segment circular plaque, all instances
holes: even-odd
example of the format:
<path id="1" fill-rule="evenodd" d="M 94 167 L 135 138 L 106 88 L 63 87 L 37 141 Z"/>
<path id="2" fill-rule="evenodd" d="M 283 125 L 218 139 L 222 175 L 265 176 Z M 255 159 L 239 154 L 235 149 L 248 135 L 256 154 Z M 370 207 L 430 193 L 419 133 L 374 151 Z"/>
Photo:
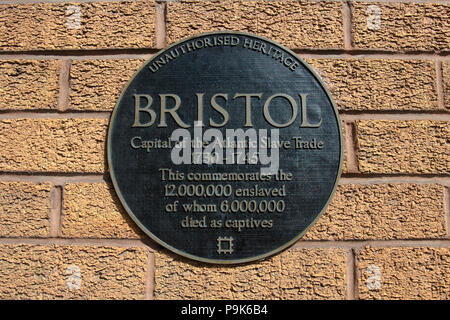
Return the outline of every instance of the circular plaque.
<path id="1" fill-rule="evenodd" d="M 311 68 L 292 51 L 268 39 L 250 34 L 237 32 L 214 32 L 202 34 L 176 43 L 152 57 L 138 70 L 122 92 L 111 117 L 107 143 L 110 174 L 116 191 L 125 209 L 144 232 L 161 245 L 183 256 L 200 261 L 216 263 L 241 263 L 265 258 L 287 248 L 300 238 L 325 210 L 336 188 L 342 165 L 343 150 L 340 122 L 335 105 L 324 84 Z"/>

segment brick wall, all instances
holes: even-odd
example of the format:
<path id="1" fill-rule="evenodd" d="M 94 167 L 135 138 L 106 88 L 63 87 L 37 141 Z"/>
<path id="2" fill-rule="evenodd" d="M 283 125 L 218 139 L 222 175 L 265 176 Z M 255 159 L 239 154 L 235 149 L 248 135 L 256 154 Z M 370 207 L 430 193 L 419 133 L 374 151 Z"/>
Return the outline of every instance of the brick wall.
<path id="1" fill-rule="evenodd" d="M 11 0 L 0 3 L 0 299 L 73 299 L 172 299 L 203 298 L 238 299 L 450 299 L 450 292 L 450 1 L 445 0 L 327 1 L 290 0 L 280 1 L 84 1 L 79 2 Z M 134 224 L 121 206 L 111 184 L 105 159 L 105 140 L 110 114 L 123 86 L 142 63 L 167 44 L 197 33 L 223 29 L 247 31 L 268 37 L 291 48 L 315 68 L 330 89 L 339 109 L 345 136 L 345 165 L 339 188 L 328 210 L 308 233 L 291 248 L 265 261 L 237 266 L 213 266 L 195 262 L 173 255 L 150 240 Z"/>

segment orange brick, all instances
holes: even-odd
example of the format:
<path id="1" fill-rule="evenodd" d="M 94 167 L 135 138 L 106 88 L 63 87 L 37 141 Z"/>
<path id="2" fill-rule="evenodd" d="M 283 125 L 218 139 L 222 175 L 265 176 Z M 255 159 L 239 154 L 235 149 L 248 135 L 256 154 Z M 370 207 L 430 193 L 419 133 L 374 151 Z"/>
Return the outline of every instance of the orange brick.
<path id="1" fill-rule="evenodd" d="M 442 121 L 421 120 L 413 121 L 383 120 L 362 120 L 356 122 L 358 146 L 358 156 L 359 170 L 364 173 L 407 173 L 436 174 L 440 173 L 447 174 L 450 172 L 450 156 L 448 150 L 448 144 L 450 137 L 450 127 L 448 122 Z"/>
<path id="2" fill-rule="evenodd" d="M 287 46 L 295 48 L 343 48 L 342 3 L 331 1 L 322 1 L 318 2 L 304 1 L 206 1 L 193 0 L 195 1 L 167 2 L 167 34 L 169 42 L 177 41 L 189 36 L 203 32 L 222 30 L 228 30 L 243 31 L 258 34 L 270 38 Z"/>
<path id="3" fill-rule="evenodd" d="M 442 66 L 443 78 L 444 101 L 445 107 L 446 109 L 450 109 L 450 62 L 443 62 Z"/>
<path id="4" fill-rule="evenodd" d="M 343 142 L 344 150 L 342 168 L 342 173 L 347 173 L 349 172 L 348 163 L 348 153 L 345 142 L 346 138 L 346 126 L 344 122 L 341 122 L 341 126 Z"/>
<path id="5" fill-rule="evenodd" d="M 450 248 L 405 247 L 389 248 L 376 248 L 366 247 L 357 255 L 358 265 L 358 280 L 359 298 L 364 299 L 399 299 L 406 300 L 415 299 L 419 300 L 432 299 L 437 299 L 448 300 L 450 297 L 450 280 L 449 276 L 450 270 Z"/>
<path id="6" fill-rule="evenodd" d="M 0 49 L 6 51 L 78 49 L 127 48 L 142 48 L 154 46 L 155 30 L 155 4 L 147 1 L 122 1 L 120 2 L 47 3 L 17 4 L 6 4 L 0 5 Z"/>
<path id="7" fill-rule="evenodd" d="M 47 183 L 43 183 L 37 184 L 29 182 L 0 182 L 0 237 L 44 237 L 49 236 L 49 225 L 50 197 L 51 185 Z"/>
<path id="8" fill-rule="evenodd" d="M 352 31 L 353 35 L 353 42 L 355 47 L 365 49 L 412 50 L 436 51 L 447 50 L 450 46 L 450 22 L 448 18 L 450 14 L 450 4 L 426 3 L 393 3 L 371 2 L 361 2 L 357 1 L 352 3 L 353 7 Z M 378 22 L 376 16 L 381 17 Z"/>
<path id="9" fill-rule="evenodd" d="M 0 106 L 0 110 L 24 110 L 47 109 L 56 109 L 58 98 L 59 75 L 61 62 L 57 60 L 0 60 L 0 93 L 1 97 Z"/>
<path id="10" fill-rule="evenodd" d="M 111 185 L 104 183 L 72 183 L 64 185 L 64 208 L 61 227 L 63 237 L 84 238 L 141 238 L 146 237 L 135 224 L 123 208 Z"/>
<path id="11" fill-rule="evenodd" d="M 145 287 L 148 253 L 146 248 L 132 247 L 87 246 L 33 245 L 19 244 L 15 245 L 0 245 L 0 299 L 141 299 L 145 298 Z"/>
<path id="12" fill-rule="evenodd" d="M 436 76 L 435 65 L 433 61 L 412 60 L 408 61 L 403 60 L 365 59 L 306 59 L 322 77 L 330 90 L 339 110 L 356 110 L 360 111 L 373 110 L 439 110 L 435 77 Z"/>
<path id="13" fill-rule="evenodd" d="M 69 108 L 76 110 L 106 110 L 111 111 L 114 107 L 124 87 L 138 69 L 145 61 L 136 59 L 120 59 L 116 60 L 76 60 L 72 63 L 70 75 L 70 103 Z"/>
<path id="14" fill-rule="evenodd" d="M 446 238 L 444 203 L 444 191 L 442 186 L 434 184 L 419 185 L 415 184 L 383 184 L 365 185 L 349 184 L 339 186 L 330 206 L 317 222 L 305 235 L 301 240 L 367 240 L 374 239 L 378 240 L 401 239 L 423 239 Z"/>
<path id="15" fill-rule="evenodd" d="M 346 283 L 346 253 L 340 249 L 311 249 L 291 249 L 262 262 L 236 266 L 212 266 L 186 260 L 165 252 L 157 253 L 155 258 L 156 262 L 155 277 L 155 299 L 345 299 Z"/>
<path id="16" fill-rule="evenodd" d="M 16 172 L 93 172 L 102 173 L 105 169 L 104 149 L 108 119 L 37 119 L 8 119 L 0 120 L 0 157 L 0 170 Z"/>

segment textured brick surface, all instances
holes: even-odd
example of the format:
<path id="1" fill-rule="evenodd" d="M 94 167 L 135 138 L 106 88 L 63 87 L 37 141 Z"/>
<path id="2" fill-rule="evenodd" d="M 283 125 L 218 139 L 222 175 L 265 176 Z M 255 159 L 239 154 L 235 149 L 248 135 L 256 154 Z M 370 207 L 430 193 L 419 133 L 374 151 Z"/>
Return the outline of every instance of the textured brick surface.
<path id="1" fill-rule="evenodd" d="M 0 6 L 0 49 L 7 51 L 31 50 L 76 49 L 121 48 L 133 48 L 152 47 L 154 43 L 155 17 L 155 4 L 148 1 L 124 1 L 120 2 L 63 3 L 4 4 Z"/>
<path id="2" fill-rule="evenodd" d="M 345 173 L 349 172 L 348 164 L 348 152 L 347 147 L 345 143 L 347 131 L 346 126 L 344 122 L 341 122 L 341 126 L 343 142 L 344 150 L 342 168 L 342 172 L 340 173 Z"/>
<path id="3" fill-rule="evenodd" d="M 302 239 L 307 240 L 359 240 L 378 239 L 382 240 L 397 239 L 407 239 L 442 238 L 446 236 L 443 190 L 442 186 L 435 184 L 422 185 L 408 184 L 386 184 L 364 185 L 349 184 L 347 185 L 340 185 L 328 209 Z"/>
<path id="4" fill-rule="evenodd" d="M 367 2 L 353 2 L 353 40 L 355 48 L 370 48 L 394 50 L 416 50 L 433 51 L 448 50 L 450 46 L 450 21 L 448 18 L 450 14 L 450 4 L 426 3 L 389 3 Z M 378 11 L 381 20 L 379 24 L 374 16 Z"/>
<path id="5" fill-rule="evenodd" d="M 24 110 L 47 109 L 55 109 L 57 105 L 58 95 L 58 86 L 60 66 L 60 61 L 54 60 L 0 60 L 0 96 L 2 97 L 0 101 L 0 110 Z"/>
<path id="6" fill-rule="evenodd" d="M 450 62 L 443 62 L 442 66 L 443 78 L 443 82 L 444 100 L 445 108 L 450 109 Z"/>
<path id="7" fill-rule="evenodd" d="M 138 69 L 146 60 L 122 59 L 116 60 L 76 60 L 72 63 L 70 75 L 70 104 L 68 108 L 78 110 L 112 110 L 114 107 L 124 87 Z"/>
<path id="8" fill-rule="evenodd" d="M 105 168 L 104 149 L 108 120 L 104 119 L 6 119 L 0 121 L 0 170 L 22 172 L 26 171 L 39 172 L 43 171 L 58 172 L 103 172 Z"/>
<path id="9" fill-rule="evenodd" d="M 44 237 L 49 235 L 50 190 L 52 185 L 45 183 L 38 184 L 25 182 L 0 182 L 0 237 Z"/>
<path id="10" fill-rule="evenodd" d="M 268 37 L 287 46 L 297 48 L 343 48 L 342 3 L 331 1 L 312 2 L 308 1 L 197 1 L 167 2 L 167 34 L 169 43 L 203 32 L 221 30 L 245 31 Z"/>
<path id="11" fill-rule="evenodd" d="M 155 285 L 155 299 L 341 299 L 345 299 L 346 263 L 346 253 L 340 249 L 291 249 L 262 262 L 239 266 L 213 266 L 190 262 L 165 252 L 156 254 Z"/>
<path id="12" fill-rule="evenodd" d="M 432 174 L 443 173 L 448 174 L 450 171 L 450 159 L 449 150 L 450 128 L 448 122 L 442 121 L 430 121 L 426 120 L 408 121 L 386 120 L 362 120 L 356 122 L 358 146 L 358 153 L 359 171 L 366 173 L 411 173 Z"/>
<path id="13" fill-rule="evenodd" d="M 134 238 L 145 237 L 123 208 L 112 187 L 105 183 L 73 183 L 64 186 L 64 210 L 62 220 L 62 237 L 88 238 Z"/>
<path id="14" fill-rule="evenodd" d="M 415 247 L 393 248 L 374 248 L 366 247 L 357 255 L 358 263 L 359 298 L 365 299 L 450 299 L 450 288 L 450 248 L 435 248 Z"/>
<path id="15" fill-rule="evenodd" d="M 410 61 L 398 60 L 364 59 L 306 59 L 322 77 L 330 90 L 340 110 L 434 110 L 438 109 L 437 95 L 435 78 L 436 74 L 434 62 L 417 60 Z"/>
<path id="16" fill-rule="evenodd" d="M 44 245 L 0 245 L 0 299 L 142 299 L 145 295 L 145 282 L 148 254 L 146 248 L 137 248 L 107 247 Z M 76 279 L 78 270 L 80 278 Z"/>

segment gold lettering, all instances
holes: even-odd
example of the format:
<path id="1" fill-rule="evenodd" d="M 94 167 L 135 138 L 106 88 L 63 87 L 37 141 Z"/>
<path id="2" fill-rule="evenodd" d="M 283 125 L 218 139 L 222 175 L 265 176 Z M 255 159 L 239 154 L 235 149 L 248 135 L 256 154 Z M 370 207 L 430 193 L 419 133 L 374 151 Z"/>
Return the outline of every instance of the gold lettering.
<path id="1" fill-rule="evenodd" d="M 203 127 L 203 99 L 204 93 L 196 93 L 197 97 L 197 121 L 201 123 L 201 127 Z"/>
<path id="2" fill-rule="evenodd" d="M 179 96 L 175 94 L 159 94 L 161 101 L 161 108 L 160 123 L 157 127 L 167 127 L 166 118 L 166 113 L 169 113 L 180 127 L 186 128 L 190 127 L 190 126 L 184 123 L 180 118 L 176 112 L 179 108 L 181 104 L 181 100 Z M 167 109 L 167 98 L 171 98 L 175 101 L 175 105 L 172 109 Z"/>
<path id="3" fill-rule="evenodd" d="M 246 48 L 246 47 L 251 48 L 252 46 L 252 40 L 251 40 L 248 38 L 244 38 L 244 40 L 243 47 Z"/>
<path id="4" fill-rule="evenodd" d="M 300 94 L 301 101 L 302 117 L 302 122 L 300 126 L 300 127 L 304 127 L 315 128 L 320 127 L 321 123 L 322 123 L 322 119 L 320 119 L 319 123 L 313 124 L 312 124 L 308 122 L 307 113 L 307 101 L 306 103 L 307 98 L 307 94 Z"/>
<path id="5" fill-rule="evenodd" d="M 229 115 L 227 111 L 216 102 L 216 98 L 219 97 L 223 97 L 227 102 L 228 98 L 228 94 L 220 93 L 216 93 L 211 99 L 211 107 L 212 107 L 222 115 L 224 119 L 222 123 L 219 124 L 215 123 L 211 118 L 210 121 L 210 125 L 214 127 L 221 127 L 225 125 L 228 121 L 229 119 Z"/>
<path id="6" fill-rule="evenodd" d="M 156 118 L 156 114 L 154 110 L 150 109 L 150 108 L 152 104 L 153 100 L 151 96 L 146 94 L 133 94 L 133 96 L 135 100 L 135 119 L 134 123 L 131 127 L 150 127 L 154 122 Z M 141 112 L 144 112 L 150 115 L 150 121 L 146 122 L 147 123 L 142 123 L 140 117 Z M 145 107 L 141 107 L 141 98 L 145 98 L 147 101 L 147 103 Z"/>
<path id="7" fill-rule="evenodd" d="M 252 93 L 248 94 L 236 93 L 233 99 L 235 99 L 239 97 L 245 97 L 245 102 L 246 114 L 245 123 L 244 127 L 252 127 L 253 125 L 251 119 L 251 98 L 254 97 L 261 99 L 262 93 Z"/>
<path id="8" fill-rule="evenodd" d="M 268 98 L 265 103 L 263 109 L 263 113 L 265 118 L 267 122 L 273 126 L 278 127 L 286 127 L 292 124 L 295 120 L 297 116 L 298 110 L 297 104 L 293 98 L 290 95 L 282 93 L 276 93 Z M 292 117 L 287 123 L 283 124 L 276 123 L 272 118 L 269 111 L 269 106 L 271 101 L 276 97 L 280 97 L 284 98 L 288 100 L 292 110 Z"/>

